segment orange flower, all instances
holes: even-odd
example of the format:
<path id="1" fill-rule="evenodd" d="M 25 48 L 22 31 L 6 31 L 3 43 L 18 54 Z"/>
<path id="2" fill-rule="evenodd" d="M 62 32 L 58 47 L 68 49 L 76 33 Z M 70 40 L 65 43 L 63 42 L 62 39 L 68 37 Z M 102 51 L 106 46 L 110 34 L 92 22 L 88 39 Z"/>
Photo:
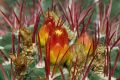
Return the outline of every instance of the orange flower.
<path id="1" fill-rule="evenodd" d="M 50 51 L 50 62 L 53 64 L 55 64 L 55 61 L 57 65 L 58 64 L 60 63 L 60 60 L 63 65 L 68 59 L 70 55 L 67 51 L 68 51 L 68 46 L 66 44 L 63 48 L 61 45 L 57 44 L 51 48 Z"/>
<path id="2" fill-rule="evenodd" d="M 85 53 L 87 54 L 89 52 L 89 48 L 90 50 L 90 55 L 93 51 L 93 43 L 92 38 L 86 33 L 88 32 L 83 32 L 85 33 L 82 33 L 80 37 L 77 39 L 77 43 L 78 45 L 81 44 L 85 47 Z M 90 48 L 91 47 L 91 50 Z"/>

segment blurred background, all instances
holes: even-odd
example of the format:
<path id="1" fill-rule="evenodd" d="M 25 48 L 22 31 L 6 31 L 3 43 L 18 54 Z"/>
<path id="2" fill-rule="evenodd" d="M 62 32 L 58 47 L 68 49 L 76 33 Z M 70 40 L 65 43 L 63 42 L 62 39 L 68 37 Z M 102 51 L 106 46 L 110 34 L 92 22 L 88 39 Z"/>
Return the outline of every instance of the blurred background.
<path id="1" fill-rule="evenodd" d="M 15 11 L 17 14 L 17 10 L 15 10 L 16 9 L 19 9 L 15 7 L 18 7 L 17 3 L 18 3 L 23 0 L 0 0 L 0 10 L 4 12 L 7 16 L 10 16 L 11 14 L 11 12 L 14 8 Z M 116 15 L 119 14 L 120 10 L 120 0 L 113 0 L 112 4 L 112 8 L 111 11 L 112 9 L 110 16 L 111 18 Z M 0 15 L 0 35 L 5 35 L 8 31 L 9 33 L 10 29 Z M 94 2 L 100 1 L 98 0 L 75 0 L 81 5 L 83 9 L 90 5 L 96 3 Z M 34 2 L 38 2 L 38 0 L 24 0 L 26 3 L 26 7 L 28 8 L 32 7 Z M 47 9 L 51 3 L 52 0 L 47 0 L 42 0 L 43 4 L 42 2 L 43 7 Z M 95 20 L 98 12 L 98 8 L 95 4 L 96 8 L 95 6 L 95 13 L 93 15 Z M 69 2 L 69 3 L 73 0 L 58 0 L 59 1 L 63 2 L 61 3 L 64 4 L 65 4 Z M 109 0 L 99 0 L 102 1 L 103 3 L 104 6 L 105 4 L 108 5 L 109 1 Z M 56 2 L 57 0 L 53 0 L 54 1 Z"/>

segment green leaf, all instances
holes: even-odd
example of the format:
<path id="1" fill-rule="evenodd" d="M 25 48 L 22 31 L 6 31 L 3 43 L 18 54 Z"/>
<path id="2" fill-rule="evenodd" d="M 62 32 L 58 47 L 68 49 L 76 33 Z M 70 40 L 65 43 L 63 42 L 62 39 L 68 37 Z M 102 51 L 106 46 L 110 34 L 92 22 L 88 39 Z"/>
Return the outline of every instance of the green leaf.
<path id="1" fill-rule="evenodd" d="M 5 46 L 3 51 L 6 56 L 9 57 L 9 55 L 12 45 L 7 45 Z"/>
<path id="2" fill-rule="evenodd" d="M 11 33 L 6 34 L 4 37 L 3 35 L 1 40 L 0 38 L 0 46 L 5 46 L 9 44 L 11 44 L 12 40 L 11 39 Z"/>
<path id="3" fill-rule="evenodd" d="M 64 74 L 64 76 L 65 80 L 69 80 L 69 74 Z M 59 76 L 54 80 L 62 80 L 62 75 L 61 75 Z M 61 73 L 60 72 L 60 74 L 61 74 Z"/>
<path id="4" fill-rule="evenodd" d="M 41 69 L 37 68 L 33 67 L 35 68 L 30 69 L 32 68 L 28 69 L 27 74 L 26 74 L 24 79 L 27 80 L 31 80 L 29 79 L 33 80 L 37 80 L 38 77 L 43 77 L 44 79 L 45 75 L 45 69 L 43 68 Z"/>
<path id="5" fill-rule="evenodd" d="M 42 7 L 45 12 L 49 9 L 48 8 L 50 9 L 52 2 L 52 0 L 43 0 L 42 3 Z"/>
<path id="6" fill-rule="evenodd" d="M 103 80 L 103 79 L 93 72 L 91 71 L 88 76 L 89 80 Z"/>
<path id="7" fill-rule="evenodd" d="M 110 56 L 111 60 L 111 67 L 113 68 L 114 67 L 114 63 L 117 55 L 118 54 L 118 50 L 117 49 L 113 49 L 111 52 L 111 56 L 110 54 L 111 58 Z M 117 63 L 116 69 L 115 70 L 114 77 L 120 77 L 120 57 Z"/>
<path id="8" fill-rule="evenodd" d="M 4 80 L 4 79 L 1 69 L 0 72 L 0 80 Z"/>
<path id="9" fill-rule="evenodd" d="M 4 57 L 0 56 L 0 65 L 3 61 L 3 58 Z"/>
<path id="10" fill-rule="evenodd" d="M 5 71 L 8 78 L 8 80 L 13 80 L 11 79 L 10 70 L 11 68 L 10 67 L 12 66 L 8 65 L 3 65 L 3 67 Z M 5 80 L 1 70 L 0 68 L 0 80 Z"/>
<path id="11" fill-rule="evenodd" d="M 114 75 L 112 75 L 116 78 L 119 78 L 120 76 L 120 60 L 117 64 Z M 114 63 L 114 62 L 111 62 L 111 66 L 113 69 Z"/>
<path id="12" fill-rule="evenodd" d="M 4 46 L 8 45 L 12 45 L 12 34 L 10 32 L 5 35 L 1 37 L 3 38 L 1 39 L 0 40 L 0 46 L 4 47 Z M 17 38 L 15 38 L 15 44 L 17 44 Z"/>
<path id="13" fill-rule="evenodd" d="M 116 57 L 118 53 L 118 49 L 113 49 L 110 54 L 111 61 L 115 61 Z M 119 60 L 120 62 L 120 57 Z"/>

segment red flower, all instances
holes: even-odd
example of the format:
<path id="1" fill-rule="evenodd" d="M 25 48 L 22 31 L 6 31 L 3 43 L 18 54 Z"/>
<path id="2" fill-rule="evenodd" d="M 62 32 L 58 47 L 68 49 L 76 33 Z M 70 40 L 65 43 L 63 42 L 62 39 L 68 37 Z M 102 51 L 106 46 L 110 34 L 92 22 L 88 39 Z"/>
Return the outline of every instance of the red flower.
<path id="1" fill-rule="evenodd" d="M 60 27 L 56 27 L 52 33 L 52 35 L 50 37 L 50 61 L 52 64 L 56 64 L 55 63 L 57 59 L 57 65 L 61 60 L 62 65 L 63 64 L 69 59 L 70 54 L 68 52 L 69 45 L 68 44 L 68 35 L 65 29 L 66 28 Z M 63 57 L 64 55 L 64 59 Z"/>
<path id="2" fill-rule="evenodd" d="M 39 32 L 40 42 L 42 46 L 45 46 L 46 43 L 48 38 L 51 34 L 51 32 L 53 32 L 55 25 L 55 23 L 51 17 L 48 17 L 45 21 L 45 22 L 41 28 Z"/>
<path id="3" fill-rule="evenodd" d="M 51 47 L 56 45 L 57 44 L 61 45 L 63 48 L 65 44 L 68 45 L 68 35 L 65 28 L 61 27 L 56 27 L 52 33 L 51 36 L 51 41 L 50 39 L 51 43 Z"/>

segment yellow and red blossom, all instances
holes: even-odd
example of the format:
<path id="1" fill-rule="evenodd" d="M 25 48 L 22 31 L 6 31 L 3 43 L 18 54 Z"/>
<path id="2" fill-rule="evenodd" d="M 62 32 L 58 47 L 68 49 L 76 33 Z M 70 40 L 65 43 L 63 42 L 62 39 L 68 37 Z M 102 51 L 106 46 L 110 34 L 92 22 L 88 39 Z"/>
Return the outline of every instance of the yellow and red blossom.
<path id="1" fill-rule="evenodd" d="M 68 45 L 68 34 L 65 28 L 61 27 L 55 27 L 54 31 L 52 33 L 50 38 L 51 38 L 50 42 L 51 40 L 50 44 L 51 42 L 51 47 L 57 44 L 61 45 L 63 48 L 65 44 Z"/>
<path id="2" fill-rule="evenodd" d="M 63 48 L 61 45 L 57 44 L 50 49 L 50 61 L 52 64 L 55 64 L 56 61 L 56 64 L 59 64 L 60 62 L 61 61 L 62 64 L 64 64 L 66 61 L 68 59 L 69 55 L 67 51 L 69 47 L 66 45 Z M 64 56 L 64 59 L 63 56 Z M 65 56 L 64 55 L 65 55 Z M 62 60 L 62 61 L 61 60 Z"/>
<path id="3" fill-rule="evenodd" d="M 58 22 L 59 20 L 58 16 L 52 11 L 50 11 L 46 13 L 45 16 L 45 22 L 44 23 L 41 27 L 39 31 L 40 42 L 42 46 L 45 46 L 46 42 L 47 42 L 48 36 L 51 36 L 53 31 L 57 28 L 54 27 L 58 26 L 56 25 L 60 23 Z M 57 32 L 58 34 L 58 31 Z M 65 31 L 64 30 L 64 32 L 65 32 Z"/>
<path id="4" fill-rule="evenodd" d="M 45 45 L 47 41 L 49 35 L 50 37 L 51 33 L 52 32 L 53 32 L 55 25 L 55 23 L 52 18 L 47 18 L 45 21 L 45 22 L 41 28 L 40 29 L 38 34 L 39 34 L 40 39 L 40 43 L 42 46 L 46 46 Z"/>
<path id="5" fill-rule="evenodd" d="M 53 14 L 53 12 L 49 12 L 48 15 L 44 16 L 46 17 L 46 19 L 44 23 L 39 32 L 40 42 L 42 46 L 45 46 L 46 43 L 50 43 L 50 62 L 53 64 L 55 64 L 55 62 L 58 64 L 61 60 L 62 65 L 63 64 L 67 61 L 70 61 L 70 56 L 69 58 L 70 54 L 68 53 L 69 43 L 68 34 L 66 30 L 63 26 L 57 25 L 58 23 L 58 16 L 57 19 L 55 15 L 51 15 Z M 58 61 L 56 62 L 56 59 Z M 64 59 L 63 57 L 64 55 Z"/>
<path id="6" fill-rule="evenodd" d="M 60 63 L 60 60 L 63 65 L 70 57 L 70 55 L 68 51 L 69 47 L 68 42 L 68 35 L 65 29 L 66 28 L 60 27 L 56 27 L 52 33 L 52 34 L 50 38 L 50 62 L 53 64 L 55 64 L 55 62 L 58 63 L 56 64 Z M 64 55 L 64 59 L 63 57 Z M 55 61 L 58 60 L 57 61 L 57 62 Z"/>

